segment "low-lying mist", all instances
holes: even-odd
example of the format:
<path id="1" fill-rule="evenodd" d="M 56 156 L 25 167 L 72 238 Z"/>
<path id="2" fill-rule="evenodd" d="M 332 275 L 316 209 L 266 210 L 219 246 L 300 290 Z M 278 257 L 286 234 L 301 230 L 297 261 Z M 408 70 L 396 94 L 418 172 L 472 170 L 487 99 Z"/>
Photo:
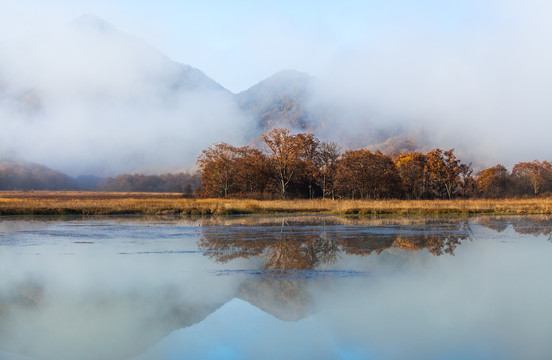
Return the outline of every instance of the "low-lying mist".
<path id="1" fill-rule="evenodd" d="M 542 1 L 518 2 L 481 1 L 476 3 L 464 2 L 465 12 L 460 11 L 454 19 L 447 13 L 449 5 L 435 4 L 434 13 L 389 19 L 388 23 L 370 25 L 370 32 L 359 34 L 365 40 L 361 45 L 345 48 L 334 59 L 321 76 L 326 97 L 346 103 L 362 104 L 370 110 L 375 121 L 394 123 L 415 136 L 425 135 L 425 141 L 432 147 L 455 148 L 462 159 L 484 166 L 500 163 L 510 166 L 520 161 L 545 160 L 552 158 L 552 148 L 547 146 L 552 128 L 552 110 L 549 99 L 549 85 L 552 81 L 552 51 L 545 45 L 552 37 L 552 27 L 546 14 L 550 14 L 550 4 Z M 340 119 L 343 126 L 339 129 L 355 136 L 365 122 L 356 123 Z M 435 24 L 446 19 L 450 22 L 445 26 Z"/>
<path id="2" fill-rule="evenodd" d="M 3 45 L 7 49 L 0 57 L 0 89 L 4 89 L 0 103 L 0 119 L 4 127 L 0 137 L 2 154 L 44 164 L 74 175 L 86 173 L 110 175 L 122 172 L 139 171 L 148 173 L 183 169 L 193 164 L 198 153 L 214 141 L 244 143 L 243 129 L 247 125 L 247 117 L 240 113 L 231 94 L 197 70 L 171 61 L 141 41 L 123 33 L 98 19 L 83 17 L 57 33 L 26 40 L 22 43 Z"/>
<path id="3" fill-rule="evenodd" d="M 551 6 L 541 1 L 522 3 L 488 1 L 475 3 L 466 2 L 453 19 L 450 8 L 435 5 L 434 13 L 407 16 L 397 9 L 370 16 L 371 22 L 351 35 L 351 43 L 323 47 L 310 66 L 300 48 L 294 48 L 295 54 L 286 54 L 287 61 L 282 67 L 296 66 L 299 70 L 311 72 L 317 80 L 312 92 L 299 99 L 308 116 L 324 120 L 310 127 L 321 139 L 341 142 L 344 149 L 378 144 L 393 136 L 411 139 L 423 150 L 438 147 L 446 149 L 455 148 L 459 157 L 479 168 L 502 163 L 508 167 L 520 161 L 549 160 L 552 156 L 548 142 L 552 109 L 549 105 L 548 88 L 552 80 L 552 53 L 545 45 L 552 36 L 552 28 L 546 16 Z M 0 158 L 33 161 L 73 175 L 88 174 L 107 176 L 128 172 L 158 173 L 192 168 L 200 151 L 215 142 L 228 142 L 237 146 L 249 144 L 260 132 L 259 120 L 241 108 L 236 96 L 195 68 L 172 61 L 144 42 L 91 15 L 86 15 L 56 32 L 36 31 L 36 37 L 0 44 Z M 284 42 L 289 33 L 282 31 L 280 37 L 273 33 L 269 39 Z M 264 51 L 282 52 L 287 50 L 267 43 Z M 229 72 L 236 71 L 235 64 L 221 61 Z M 275 20 L 275 34 L 281 24 Z"/>

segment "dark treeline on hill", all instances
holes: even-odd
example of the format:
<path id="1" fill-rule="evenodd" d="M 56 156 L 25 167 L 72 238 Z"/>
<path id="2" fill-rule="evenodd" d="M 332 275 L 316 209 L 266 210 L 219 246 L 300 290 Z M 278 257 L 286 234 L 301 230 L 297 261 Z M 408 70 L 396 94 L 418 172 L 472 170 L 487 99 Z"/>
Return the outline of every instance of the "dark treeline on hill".
<path id="1" fill-rule="evenodd" d="M 413 152 L 385 155 L 379 151 L 373 152 L 365 149 L 349 150 L 342 153 L 337 144 L 320 141 L 311 133 L 292 134 L 288 129 L 274 129 L 263 136 L 264 148 L 237 147 L 224 143 L 217 143 L 202 151 L 197 161 L 201 178 L 201 195 L 205 197 L 293 198 L 412 199 L 443 199 L 459 197 L 482 197 L 535 196 L 552 191 L 552 165 L 546 161 L 521 162 L 515 165 L 511 173 L 503 165 L 497 165 L 474 174 L 471 166 L 456 158 L 453 150 L 434 149 L 427 153 Z"/>
<path id="2" fill-rule="evenodd" d="M 200 179 L 198 176 L 185 173 L 177 173 L 175 174 L 152 175 L 128 174 L 119 175 L 115 177 L 110 177 L 106 179 L 98 185 L 98 190 L 114 192 L 159 192 L 182 193 L 191 196 L 200 186 Z"/>
<path id="3" fill-rule="evenodd" d="M 184 173 L 153 175 L 125 174 L 104 179 L 94 176 L 81 176 L 74 178 L 60 172 L 41 165 L 23 162 L 3 161 L 0 164 L 0 190 L 8 191 L 23 190 L 41 190 L 45 191 L 68 190 L 94 190 L 118 192 L 171 192 L 192 195 L 200 188 L 200 176 Z"/>
<path id="4" fill-rule="evenodd" d="M 0 164 L 0 190 L 74 190 L 78 188 L 76 180 L 60 172 L 51 169 L 44 166 L 22 162 L 8 161 L 2 161 Z"/>

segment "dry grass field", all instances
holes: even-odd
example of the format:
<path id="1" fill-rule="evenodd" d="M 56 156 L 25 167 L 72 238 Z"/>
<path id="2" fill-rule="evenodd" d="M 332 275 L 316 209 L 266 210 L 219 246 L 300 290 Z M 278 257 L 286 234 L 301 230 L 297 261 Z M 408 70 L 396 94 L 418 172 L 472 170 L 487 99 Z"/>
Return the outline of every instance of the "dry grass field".
<path id="1" fill-rule="evenodd" d="M 512 199 L 490 200 L 479 199 L 467 200 L 427 200 L 419 201 L 397 200 L 286 200 L 191 199 L 183 198 L 181 194 L 77 192 L 0 192 L 0 215 L 111 215 L 134 214 L 154 215 L 171 214 L 195 215 L 266 214 L 333 214 L 356 215 L 409 215 L 474 214 L 552 214 L 552 198 L 534 199 Z"/>

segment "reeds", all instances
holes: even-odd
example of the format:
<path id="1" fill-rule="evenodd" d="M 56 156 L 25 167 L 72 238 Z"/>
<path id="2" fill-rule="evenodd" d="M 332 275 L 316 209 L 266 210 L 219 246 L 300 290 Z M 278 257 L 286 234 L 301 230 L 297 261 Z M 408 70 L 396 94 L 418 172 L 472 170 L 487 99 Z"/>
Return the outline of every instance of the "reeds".
<path id="1" fill-rule="evenodd" d="M 213 199 L 193 199 L 183 198 L 180 194 L 73 192 L 0 192 L 0 215 L 111 215 L 134 214 L 154 215 L 171 214 L 194 215 L 268 214 L 328 214 L 351 215 L 394 215 L 489 214 L 552 214 L 552 198 L 534 199 L 507 199 L 489 200 L 483 199 L 459 200 L 421 200 L 415 201 L 401 200 L 261 200 Z"/>

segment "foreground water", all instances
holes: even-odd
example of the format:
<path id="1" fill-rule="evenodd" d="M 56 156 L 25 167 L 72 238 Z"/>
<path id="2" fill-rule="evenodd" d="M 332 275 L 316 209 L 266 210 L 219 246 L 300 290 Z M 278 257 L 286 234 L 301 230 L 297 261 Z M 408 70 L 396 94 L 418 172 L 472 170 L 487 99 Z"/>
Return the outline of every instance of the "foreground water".
<path id="1" fill-rule="evenodd" d="M 150 218 L 3 218 L 0 222 L 0 359 L 406 359 L 550 359 L 552 355 L 552 289 L 550 278 L 552 274 L 552 217 L 403 218 L 359 219 L 326 216 L 322 217 Z"/>

